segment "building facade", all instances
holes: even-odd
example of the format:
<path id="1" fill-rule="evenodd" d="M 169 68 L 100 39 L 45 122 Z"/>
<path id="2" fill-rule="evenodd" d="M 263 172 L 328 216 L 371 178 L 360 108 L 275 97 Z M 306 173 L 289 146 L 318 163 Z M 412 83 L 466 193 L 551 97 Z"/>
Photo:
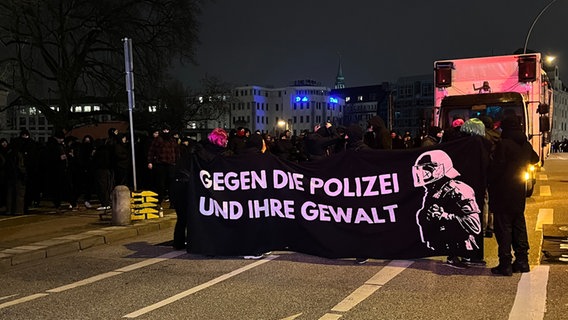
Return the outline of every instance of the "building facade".
<path id="1" fill-rule="evenodd" d="M 338 97 L 333 96 L 332 90 L 312 80 L 297 80 L 290 86 L 279 88 L 269 88 L 257 86 L 246 86 L 238 87 L 233 90 L 233 97 L 235 101 L 231 104 L 230 114 L 232 128 L 245 127 L 253 131 L 259 131 L 263 133 L 271 133 L 277 135 L 285 130 L 289 130 L 296 135 L 305 130 L 312 131 L 315 125 L 330 121 L 335 124 L 340 124 L 343 116 L 344 100 Z"/>
<path id="2" fill-rule="evenodd" d="M 552 72 L 548 72 L 549 77 L 554 90 L 552 124 L 551 136 L 550 141 L 563 141 L 564 139 L 568 139 L 568 91 L 566 87 L 559 78 L 559 71 L 557 65 Z"/>
<path id="3" fill-rule="evenodd" d="M 409 131 L 412 136 L 420 135 L 432 123 L 432 119 L 434 102 L 434 84 L 433 75 L 420 75 L 416 76 L 402 77 L 398 79 L 395 86 L 396 90 L 393 110 L 393 120 L 392 127 L 397 133 L 402 134 Z"/>

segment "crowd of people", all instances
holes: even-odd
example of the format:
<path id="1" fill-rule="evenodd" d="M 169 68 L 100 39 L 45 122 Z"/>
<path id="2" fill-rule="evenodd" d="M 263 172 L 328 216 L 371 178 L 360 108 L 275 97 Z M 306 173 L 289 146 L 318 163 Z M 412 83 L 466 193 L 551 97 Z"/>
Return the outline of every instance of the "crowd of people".
<path id="1" fill-rule="evenodd" d="M 56 211 L 79 210 L 80 201 L 87 208 L 92 208 L 91 201 L 96 199 L 100 204 L 97 210 L 109 210 L 111 206 L 110 196 L 113 186 L 123 184 L 128 186 L 131 175 L 129 169 L 131 168 L 130 147 L 126 134 L 120 133 L 116 129 L 110 128 L 106 139 L 95 140 L 92 136 L 86 135 L 80 140 L 71 136 L 66 136 L 64 132 L 59 130 L 52 135 L 44 145 L 31 139 L 28 129 L 21 130 L 19 136 L 11 140 L 1 139 L 0 160 L 0 195 L 0 213 L 18 215 L 25 214 L 40 206 L 42 201 L 50 201 Z"/>
<path id="2" fill-rule="evenodd" d="M 516 178 L 527 164 L 538 162 L 538 155 L 534 152 L 515 117 L 505 118 L 495 125 L 490 117 L 466 119 L 456 118 L 447 130 L 432 126 L 423 134 L 413 138 L 408 131 L 402 136 L 387 128 L 380 117 L 376 116 L 368 121 L 366 130 L 357 124 L 336 127 L 330 122 L 315 126 L 314 131 L 303 131 L 297 136 L 286 130 L 277 137 L 240 127 L 229 131 L 219 128 L 214 129 L 206 138 L 198 142 L 174 132 L 165 124 L 153 131 L 149 138 L 137 138 L 135 146 L 139 188 L 153 190 L 158 194 L 158 205 L 162 211 L 164 201 L 170 201 L 170 207 L 176 209 L 178 220 L 174 232 L 174 249 L 186 249 L 187 197 L 182 196 L 188 187 L 192 153 L 204 158 L 235 155 L 271 153 L 283 160 L 299 162 L 319 160 L 344 150 L 401 149 L 430 146 L 467 136 L 475 135 L 483 137 L 485 148 L 483 157 L 489 177 L 483 210 L 483 228 L 486 238 L 495 235 L 499 248 L 499 265 L 492 269 L 492 273 L 509 276 L 514 272 L 528 272 L 528 242 L 524 217 L 525 199 L 525 185 Z M 19 136 L 11 141 L 0 139 L 0 210 L 7 214 L 25 214 L 39 205 L 41 200 L 49 199 L 56 210 L 77 210 L 81 202 L 89 209 L 93 199 L 99 200 L 98 210 L 111 210 L 111 193 L 116 184 L 132 187 L 131 144 L 127 135 L 111 127 L 106 138 L 96 140 L 87 134 L 80 140 L 57 131 L 44 146 L 31 139 L 28 130 L 22 130 Z M 483 257 L 459 257 L 452 255 L 447 258 L 447 264 L 459 268 L 483 262 Z M 366 263 L 366 257 L 357 257 L 357 263 Z"/>

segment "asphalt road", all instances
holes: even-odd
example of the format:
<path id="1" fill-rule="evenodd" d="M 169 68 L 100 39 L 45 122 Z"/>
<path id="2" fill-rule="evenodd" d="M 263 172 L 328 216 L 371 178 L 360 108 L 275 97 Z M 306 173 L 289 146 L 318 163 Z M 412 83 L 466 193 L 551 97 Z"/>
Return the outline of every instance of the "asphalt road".
<path id="1" fill-rule="evenodd" d="M 204 257 L 158 245 L 171 239 L 172 228 L 78 252 L 36 261 L 11 268 L 0 275 L 0 319 L 280 319 L 568 319 L 568 264 L 541 263 L 542 225 L 549 227 L 567 224 L 568 173 L 565 168 L 568 163 L 568 155 L 560 154 L 547 161 L 545 170 L 541 171 L 534 195 L 527 202 L 526 216 L 531 246 L 530 257 L 532 272 L 525 274 L 515 274 L 511 277 L 492 276 L 489 268 L 497 264 L 495 238 L 485 240 L 485 256 L 489 267 L 457 270 L 443 264 L 444 257 L 404 261 L 370 260 L 367 264 L 357 265 L 351 260 L 332 260 L 291 252 L 275 252 L 264 260 L 245 260 L 238 257 Z"/>

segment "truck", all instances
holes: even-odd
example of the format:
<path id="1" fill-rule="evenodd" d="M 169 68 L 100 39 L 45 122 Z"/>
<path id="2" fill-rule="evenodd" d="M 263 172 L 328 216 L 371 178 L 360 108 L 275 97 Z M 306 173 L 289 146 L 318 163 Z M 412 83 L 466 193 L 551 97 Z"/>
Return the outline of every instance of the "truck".
<path id="1" fill-rule="evenodd" d="M 527 198 L 532 195 L 536 181 L 536 172 L 539 171 L 550 151 L 550 131 L 552 127 L 553 99 L 553 90 L 547 75 L 543 67 L 542 55 L 537 53 L 480 57 L 434 61 L 434 91 L 433 125 L 445 129 L 451 127 L 453 120 L 459 118 L 466 120 L 484 115 L 491 117 L 497 127 L 505 115 L 513 114 L 517 117 L 528 139 L 540 158 L 539 163 L 527 167 L 524 173 Z"/>

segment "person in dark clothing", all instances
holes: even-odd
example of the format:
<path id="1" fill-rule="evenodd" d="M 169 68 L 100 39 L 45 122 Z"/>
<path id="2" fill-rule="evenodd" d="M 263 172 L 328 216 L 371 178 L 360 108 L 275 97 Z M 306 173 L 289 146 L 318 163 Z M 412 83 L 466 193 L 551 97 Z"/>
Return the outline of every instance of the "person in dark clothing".
<path id="1" fill-rule="evenodd" d="M 317 125 L 314 129 L 314 132 L 309 134 L 304 137 L 304 143 L 305 151 L 311 161 L 323 159 L 331 154 L 329 148 L 337 143 L 340 138 L 335 129 L 331 123 L 327 122 L 324 126 Z"/>
<path id="2" fill-rule="evenodd" d="M 511 276 L 513 272 L 530 272 L 528 259 L 529 244 L 524 213 L 526 198 L 525 182 L 522 178 L 522 173 L 529 164 L 536 164 L 539 160 L 539 156 L 533 149 L 522 129 L 519 121 L 516 116 L 507 116 L 501 122 L 501 140 L 497 143 L 490 166 L 489 185 L 489 207 L 494 213 L 495 235 L 498 246 L 499 265 L 491 269 L 493 274 Z M 514 253 L 515 260 L 513 263 L 511 249 Z"/>
<path id="3" fill-rule="evenodd" d="M 176 250 L 182 250 L 187 249 L 187 224 L 189 211 L 188 207 L 190 204 L 188 200 L 188 192 L 193 163 L 193 156 L 196 142 L 190 139 L 183 138 L 180 147 L 180 154 L 179 159 L 176 163 L 173 182 L 170 187 L 171 200 L 175 210 L 177 218 L 174 229 L 173 242 L 173 248 Z"/>
<path id="4" fill-rule="evenodd" d="M 13 140 L 12 145 L 22 153 L 24 158 L 24 162 L 26 169 L 26 179 L 24 207 L 24 212 L 28 213 L 30 207 L 39 206 L 41 189 L 41 175 L 39 171 L 39 161 L 40 161 L 38 144 L 30 137 L 30 132 L 26 129 L 22 129 L 19 136 Z"/>
<path id="5" fill-rule="evenodd" d="M 49 192 L 51 193 L 53 204 L 57 210 L 67 209 L 71 209 L 77 205 L 70 197 L 71 187 L 71 180 L 69 168 L 68 157 L 66 147 L 64 143 L 65 136 L 63 132 L 58 130 L 47 142 L 45 159 L 46 165 L 46 180 Z M 70 203 L 69 208 L 65 208 L 61 207 L 61 202 L 68 199 Z"/>
<path id="6" fill-rule="evenodd" d="M 78 160 L 79 162 L 80 171 L 78 179 L 79 183 L 79 191 L 83 196 L 84 204 L 87 209 L 91 208 L 91 197 L 94 191 L 94 180 L 93 157 L 95 150 L 94 142 L 94 138 L 90 135 L 85 135 L 83 138 L 79 148 Z"/>
<path id="7" fill-rule="evenodd" d="M 6 209 L 6 199 L 8 184 L 6 179 L 6 175 L 8 167 L 7 165 L 9 148 L 9 143 L 6 138 L 1 138 L 0 141 L 0 208 Z"/>
<path id="8" fill-rule="evenodd" d="M 345 150 L 372 150 L 369 146 L 364 143 L 363 138 L 364 133 L 362 128 L 357 124 L 352 124 L 345 128 L 345 138 L 344 136 L 346 142 L 345 146 Z"/>
<path id="9" fill-rule="evenodd" d="M 174 230 L 173 248 L 177 250 L 182 250 L 187 248 L 187 234 L 189 207 L 191 204 L 187 195 L 189 191 L 189 186 L 194 158 L 196 155 L 208 162 L 218 155 L 225 156 L 232 154 L 227 148 L 228 136 L 227 132 L 221 128 L 216 128 L 211 131 L 206 139 L 198 143 L 190 139 L 187 139 L 187 146 L 183 143 L 185 139 L 182 139 L 182 145 L 180 148 L 180 158 L 176 163 L 174 177 L 171 187 L 171 194 L 177 218 Z"/>
<path id="10" fill-rule="evenodd" d="M 131 149 L 129 141 L 128 143 L 127 134 L 121 133 L 118 137 L 118 142 L 114 146 L 114 185 L 121 185 L 130 186 L 130 180 L 129 178 L 131 170 Z"/>
<path id="11" fill-rule="evenodd" d="M 247 129 L 243 127 L 238 127 L 234 134 L 235 135 L 231 135 L 228 142 L 227 147 L 235 154 L 240 154 L 245 147 L 246 141 L 248 139 L 247 132 L 250 136 L 250 130 Z"/>
<path id="12" fill-rule="evenodd" d="M 405 145 L 403 140 L 402 138 L 396 131 L 392 130 L 390 133 L 392 141 L 392 149 L 405 149 Z"/>
<path id="13" fill-rule="evenodd" d="M 97 210 L 102 211 L 110 210 L 111 206 L 111 200 L 110 196 L 113 188 L 113 178 L 112 174 L 114 158 L 113 154 L 114 150 L 114 146 L 117 142 L 117 132 L 114 128 L 108 129 L 108 137 L 103 141 L 97 143 L 93 158 L 93 165 L 94 169 L 95 183 L 100 204 Z"/>
<path id="14" fill-rule="evenodd" d="M 373 149 L 392 149 L 392 140 L 389 131 L 386 127 L 382 118 L 378 116 L 375 116 L 367 121 L 368 130 L 365 134 L 363 140 L 367 145 Z"/>
<path id="15" fill-rule="evenodd" d="M 292 141 L 290 132 L 291 131 L 287 130 L 281 134 L 278 140 L 274 143 L 273 147 L 269 149 L 274 155 L 283 160 L 292 160 L 294 155 L 295 147 Z"/>
<path id="16" fill-rule="evenodd" d="M 174 177 L 174 171 L 176 162 L 179 156 L 178 143 L 170 133 L 170 128 L 167 124 L 163 124 L 162 131 L 158 137 L 152 141 L 148 152 L 147 159 L 148 163 L 147 168 L 155 172 L 155 184 L 153 189 L 158 195 L 158 205 L 161 212 L 163 210 L 162 203 L 167 198 L 168 187 L 171 183 Z"/>
<path id="17" fill-rule="evenodd" d="M 485 127 L 485 137 L 490 143 L 490 147 L 489 152 L 491 156 L 496 148 L 496 144 L 500 141 L 501 137 L 501 132 L 495 129 L 493 119 L 488 116 L 484 115 L 479 117 L 479 118 L 483 123 Z M 488 193 L 486 191 L 485 204 L 483 210 L 483 218 L 485 234 L 483 235 L 487 238 L 492 238 L 494 233 L 494 217 L 493 213 L 489 208 Z"/>
<path id="18" fill-rule="evenodd" d="M 444 137 L 444 132 L 440 127 L 436 126 L 430 126 L 428 130 L 427 134 L 422 140 L 420 146 L 423 147 L 435 145 L 441 142 L 443 135 Z"/>
<path id="19" fill-rule="evenodd" d="M 74 211 L 78 211 L 78 199 L 80 195 L 80 191 L 79 187 L 81 183 L 80 179 L 81 175 L 81 169 L 79 157 L 79 150 L 80 144 L 75 137 L 71 136 L 67 136 L 65 139 L 65 149 L 67 153 L 67 159 L 69 186 L 69 193 L 68 197 L 71 204 L 71 209 Z"/>
<path id="20" fill-rule="evenodd" d="M 20 215 L 24 215 L 24 208 L 27 176 L 24 156 L 24 152 L 20 149 L 21 145 L 17 144 L 12 144 L 6 155 L 6 170 L 5 179 L 7 186 L 5 195 L 6 205 L 6 210 L 7 214 Z"/>
<path id="21" fill-rule="evenodd" d="M 373 150 L 369 146 L 364 143 L 363 138 L 363 129 L 357 124 L 352 124 L 345 128 L 345 137 L 344 135 L 345 143 L 345 150 L 361 151 L 364 150 Z M 355 261 L 357 265 L 358 264 L 364 264 L 368 261 L 368 257 L 356 257 Z"/>
<path id="22" fill-rule="evenodd" d="M 245 147 L 241 150 L 239 154 L 263 154 L 265 149 L 265 143 L 261 135 L 257 133 L 252 133 L 248 138 L 245 143 Z"/>

